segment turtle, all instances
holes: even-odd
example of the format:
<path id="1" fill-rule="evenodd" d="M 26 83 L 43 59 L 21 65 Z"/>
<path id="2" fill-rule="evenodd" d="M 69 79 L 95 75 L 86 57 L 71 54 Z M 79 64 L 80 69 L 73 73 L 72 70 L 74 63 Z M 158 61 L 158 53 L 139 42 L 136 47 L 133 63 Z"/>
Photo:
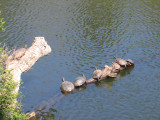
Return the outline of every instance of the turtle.
<path id="1" fill-rule="evenodd" d="M 66 93 L 67 92 L 72 92 L 74 90 L 74 86 L 72 82 L 66 81 L 65 80 L 63 76 L 62 81 L 61 88 L 62 92 Z"/>
<path id="2" fill-rule="evenodd" d="M 113 67 L 111 66 L 105 65 L 104 68 L 103 72 L 102 70 L 103 75 L 101 76 L 105 77 L 108 77 L 111 72 L 112 72 Z"/>
<path id="3" fill-rule="evenodd" d="M 81 77 L 77 77 L 74 81 L 73 83 L 75 87 L 79 87 L 85 84 L 86 82 L 86 78 L 84 74 L 83 73 Z"/>
<path id="4" fill-rule="evenodd" d="M 12 59 L 18 60 L 23 56 L 24 56 L 27 49 L 27 45 L 25 45 L 24 48 L 21 48 L 13 52 L 12 57 Z"/>
<path id="5" fill-rule="evenodd" d="M 115 62 L 119 64 L 120 66 L 125 67 L 126 67 L 127 63 L 127 61 L 123 59 L 119 58 L 116 58 L 114 55 L 115 61 Z"/>
<path id="6" fill-rule="evenodd" d="M 118 63 L 114 62 L 112 62 L 112 72 L 115 73 L 119 72 L 121 67 Z"/>
<path id="7" fill-rule="evenodd" d="M 127 65 L 128 66 L 133 66 L 134 64 L 134 62 L 130 59 L 126 59 Z"/>
<path id="8" fill-rule="evenodd" d="M 99 82 L 102 75 L 102 70 L 95 68 L 96 69 L 93 73 L 93 78 L 98 80 Z"/>

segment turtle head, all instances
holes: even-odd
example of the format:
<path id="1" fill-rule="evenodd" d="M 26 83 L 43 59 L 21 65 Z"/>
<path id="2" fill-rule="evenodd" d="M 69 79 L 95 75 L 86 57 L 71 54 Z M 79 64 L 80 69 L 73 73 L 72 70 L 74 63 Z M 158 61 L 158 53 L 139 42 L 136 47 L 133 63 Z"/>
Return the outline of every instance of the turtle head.
<path id="1" fill-rule="evenodd" d="M 62 82 L 65 82 L 65 78 L 63 76 L 62 78 Z"/>
<path id="2" fill-rule="evenodd" d="M 86 79 L 85 75 L 83 74 L 82 73 L 82 77 Z"/>
<path id="3" fill-rule="evenodd" d="M 116 59 L 116 57 L 114 55 L 113 57 Z"/>

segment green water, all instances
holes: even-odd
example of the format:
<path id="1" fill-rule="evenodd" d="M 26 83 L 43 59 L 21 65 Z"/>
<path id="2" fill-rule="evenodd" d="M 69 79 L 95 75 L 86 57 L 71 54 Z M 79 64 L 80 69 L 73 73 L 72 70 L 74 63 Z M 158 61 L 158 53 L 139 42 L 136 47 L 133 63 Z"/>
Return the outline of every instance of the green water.
<path id="1" fill-rule="evenodd" d="M 53 52 L 48 56 L 42 58 L 26 73 L 22 74 L 22 80 L 24 83 L 21 87 L 22 94 L 26 96 L 21 101 L 24 106 L 23 111 L 24 112 L 40 109 L 45 106 L 45 109 L 39 112 L 41 119 L 52 120 L 54 119 L 59 120 L 160 120 L 160 91 L 160 63 L 160 0 L 73 0 L 0 0 L 0 6 L 1 16 L 6 20 L 5 28 L 7 29 L 4 32 L 0 31 L 0 42 L 4 43 L 11 48 L 18 47 L 16 48 L 23 47 L 26 43 L 29 47 L 33 41 L 35 36 L 44 36 L 48 43 L 51 47 Z M 124 71 L 115 79 L 107 79 L 101 82 L 93 84 L 89 84 L 86 88 L 80 90 L 73 94 L 67 96 L 63 96 L 60 91 L 61 78 L 64 76 L 67 80 L 73 82 L 74 79 L 84 73 L 88 79 L 91 77 L 95 67 L 102 69 L 105 64 L 109 65 L 114 61 L 113 56 L 124 58 L 129 58 L 135 61 L 135 67 Z"/>

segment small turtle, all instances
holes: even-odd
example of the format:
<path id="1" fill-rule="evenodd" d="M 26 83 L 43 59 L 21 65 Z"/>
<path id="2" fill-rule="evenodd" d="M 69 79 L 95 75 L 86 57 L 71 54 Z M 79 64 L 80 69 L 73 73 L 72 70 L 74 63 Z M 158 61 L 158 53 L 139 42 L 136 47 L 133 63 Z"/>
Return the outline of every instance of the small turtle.
<path id="1" fill-rule="evenodd" d="M 63 76 L 62 81 L 61 88 L 62 92 L 72 92 L 74 90 L 74 86 L 73 83 L 69 82 L 70 81 L 65 81 L 64 77 Z"/>
<path id="2" fill-rule="evenodd" d="M 121 67 L 118 63 L 112 62 L 112 71 L 115 72 L 119 72 L 119 71 Z"/>
<path id="3" fill-rule="evenodd" d="M 102 75 L 102 70 L 96 68 L 96 69 L 93 73 L 93 78 L 98 80 L 99 82 Z"/>
<path id="4" fill-rule="evenodd" d="M 79 87 L 85 84 L 86 82 L 86 78 L 84 74 L 83 73 L 81 77 L 77 77 L 74 81 L 73 83 L 75 87 Z"/>
<path id="5" fill-rule="evenodd" d="M 134 64 L 134 62 L 130 59 L 126 59 L 127 65 L 128 66 L 133 66 Z"/>
<path id="6" fill-rule="evenodd" d="M 18 60 L 23 56 L 24 56 L 26 51 L 27 45 L 25 45 L 24 48 L 21 48 L 13 52 L 12 57 L 12 59 L 17 59 Z"/>
<path id="7" fill-rule="evenodd" d="M 126 60 L 120 58 L 116 58 L 114 55 L 115 61 L 115 62 L 119 64 L 121 66 L 126 67 L 127 63 Z"/>
<path id="8" fill-rule="evenodd" d="M 105 65 L 104 68 L 103 72 L 102 70 L 103 74 L 103 77 L 108 77 L 110 73 L 111 73 L 113 68 L 112 67 L 112 66 Z"/>

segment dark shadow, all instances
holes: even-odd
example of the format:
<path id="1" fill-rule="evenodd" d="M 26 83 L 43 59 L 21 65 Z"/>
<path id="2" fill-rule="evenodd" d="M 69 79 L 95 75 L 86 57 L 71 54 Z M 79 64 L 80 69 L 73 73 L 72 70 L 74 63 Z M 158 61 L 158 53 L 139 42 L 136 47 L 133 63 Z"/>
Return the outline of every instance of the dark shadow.
<path id="1" fill-rule="evenodd" d="M 57 110 L 52 108 L 49 108 L 48 112 L 43 112 L 43 110 L 39 110 L 37 111 L 35 116 L 29 119 L 32 120 L 55 120 L 55 115 L 57 112 Z"/>

